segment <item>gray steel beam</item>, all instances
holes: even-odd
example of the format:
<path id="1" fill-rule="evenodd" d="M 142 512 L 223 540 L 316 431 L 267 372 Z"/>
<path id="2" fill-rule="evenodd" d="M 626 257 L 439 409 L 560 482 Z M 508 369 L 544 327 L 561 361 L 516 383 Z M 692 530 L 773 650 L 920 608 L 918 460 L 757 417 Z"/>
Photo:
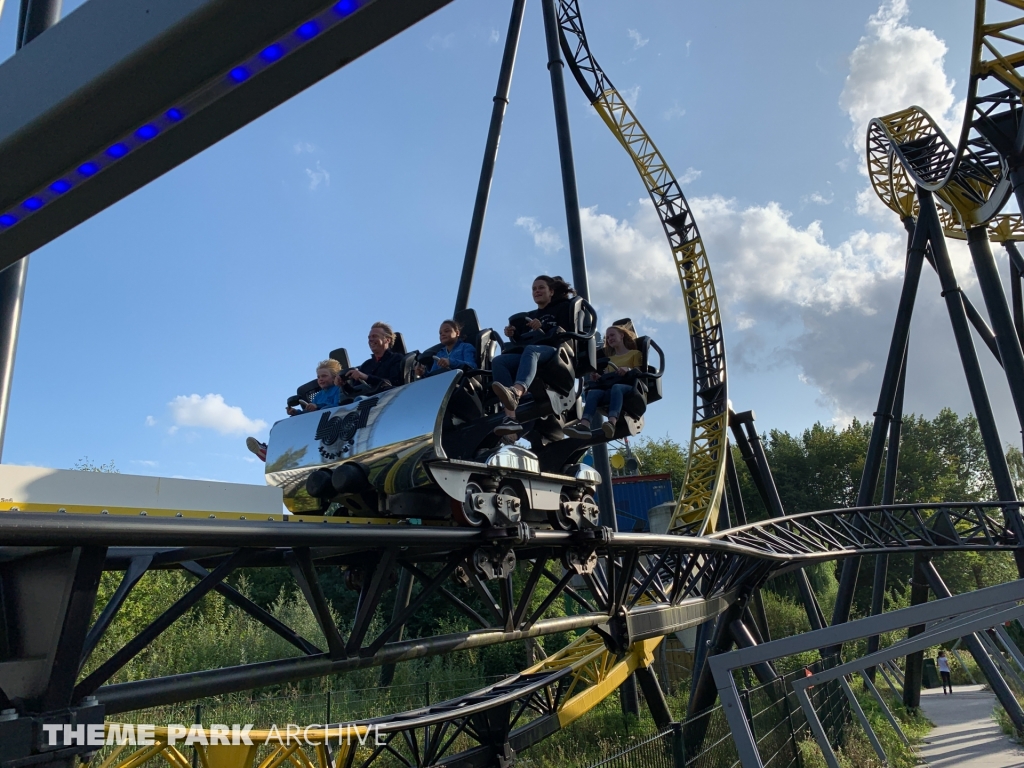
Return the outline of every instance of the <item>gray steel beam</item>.
<path id="1" fill-rule="evenodd" d="M 996 634 L 999 638 L 1002 644 L 1021 670 L 1024 671 L 1024 656 L 1003 625 L 998 625 L 993 627 Z"/>
<path id="2" fill-rule="evenodd" d="M 861 671 L 871 665 L 876 665 L 914 650 L 923 650 L 935 645 L 985 629 L 997 622 L 1018 617 L 1024 615 L 1024 606 L 1015 605 L 995 612 L 981 610 L 961 615 L 957 619 L 944 623 L 942 628 L 903 641 L 880 651 L 803 678 L 796 679 L 793 683 L 794 689 L 821 684 L 845 675 Z M 932 602 L 947 603 L 947 599 Z M 890 616 L 901 612 L 895 611 Z M 735 669 L 730 660 L 729 665 Z M 900 609 L 906 611 L 913 609 Z"/>
<path id="3" fill-rule="evenodd" d="M 822 753 L 828 768 L 841 768 L 827 735 L 819 719 L 811 701 L 806 687 L 797 688 L 794 684 L 796 695 L 817 743 Z"/>
<path id="4" fill-rule="evenodd" d="M 844 676 L 839 678 L 840 684 L 847 698 L 850 705 L 853 710 L 880 760 L 885 765 L 888 761 L 883 748 L 869 722 L 860 704 L 848 682 Z"/>
<path id="5" fill-rule="evenodd" d="M 894 730 L 906 746 L 910 747 L 910 742 L 901 727 L 898 721 L 892 713 L 878 690 L 867 674 L 865 670 L 861 670 L 861 675 L 866 687 L 874 697 L 880 708 Z M 882 669 L 884 665 L 879 665 L 876 669 Z"/>
<path id="6" fill-rule="evenodd" d="M 779 639 L 756 647 L 734 650 L 726 654 L 716 655 L 711 661 L 717 675 L 736 668 L 816 649 L 828 645 L 845 643 L 875 634 L 880 634 L 913 625 L 941 620 L 951 615 L 964 614 L 1002 606 L 1014 601 L 1024 599 L 1024 580 L 1014 581 L 944 599 L 832 626 L 816 631 Z"/>
<path id="7" fill-rule="evenodd" d="M 0 168 L 0 212 L 8 211 L 39 192 L 47 198 L 45 206 L 0 231 L 0 268 L 5 267 L 188 159 L 447 4 L 451 0 L 339 0 L 338 5 L 322 0 L 189 0 L 155 4 L 146 0 L 90 0 L 0 66 Z M 174 124 L 163 121 L 161 133 L 143 142 L 132 139 L 136 130 L 195 97 L 196 109 Z M 132 143 L 131 151 L 88 178 L 76 174 L 78 166 L 122 140 Z M 253 64 L 253 75 L 236 84 L 227 74 L 240 63 L 256 61 L 267 46 L 283 39 L 292 49 L 272 63 Z M 300 45 L 293 32 L 305 21 L 337 7 L 339 20 Z M 53 195 L 46 191 L 50 184 L 66 176 L 74 183 L 65 193 Z"/>

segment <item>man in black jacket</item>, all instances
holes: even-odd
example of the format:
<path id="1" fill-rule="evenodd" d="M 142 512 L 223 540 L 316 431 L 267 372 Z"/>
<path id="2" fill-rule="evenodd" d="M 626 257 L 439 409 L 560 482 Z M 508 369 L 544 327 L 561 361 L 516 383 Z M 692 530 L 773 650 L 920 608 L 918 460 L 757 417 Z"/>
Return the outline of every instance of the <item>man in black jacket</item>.
<path id="1" fill-rule="evenodd" d="M 403 356 L 392 349 L 395 338 L 394 330 L 387 323 L 377 322 L 372 325 L 367 341 L 373 355 L 356 368 L 349 369 L 342 375 L 354 384 L 364 384 L 376 389 L 384 389 L 404 384 L 402 368 Z"/>

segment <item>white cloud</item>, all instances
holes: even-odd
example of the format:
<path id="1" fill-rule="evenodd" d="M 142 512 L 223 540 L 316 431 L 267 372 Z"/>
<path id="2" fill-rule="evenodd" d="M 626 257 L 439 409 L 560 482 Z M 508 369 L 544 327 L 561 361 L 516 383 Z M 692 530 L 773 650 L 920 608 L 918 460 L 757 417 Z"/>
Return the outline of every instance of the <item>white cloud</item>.
<path id="1" fill-rule="evenodd" d="M 627 33 L 629 38 L 634 41 L 634 49 L 638 49 L 647 45 L 649 41 L 649 38 L 643 38 L 640 32 L 635 29 L 628 29 Z"/>
<path id="2" fill-rule="evenodd" d="M 702 171 L 696 169 L 692 167 L 688 167 L 682 175 L 678 179 L 679 184 L 684 186 L 697 180 L 702 175 Z"/>
<path id="3" fill-rule="evenodd" d="M 549 255 L 562 249 L 564 245 L 560 236 L 552 227 L 543 227 L 535 217 L 520 216 L 515 222 L 516 226 L 521 227 L 531 234 L 535 245 Z"/>
<path id="4" fill-rule="evenodd" d="M 496 29 L 492 29 L 489 38 L 489 42 L 493 44 L 499 42 L 500 38 L 500 32 Z"/>
<path id="5" fill-rule="evenodd" d="M 175 424 L 169 431 L 172 435 L 179 427 L 199 427 L 212 429 L 224 435 L 234 434 L 255 433 L 264 430 L 268 424 L 260 419 L 249 419 L 240 407 L 227 405 L 222 395 L 213 393 L 202 396 L 196 394 L 175 397 L 168 405 Z"/>
<path id="6" fill-rule="evenodd" d="M 869 315 L 880 309 L 869 300 L 874 284 L 897 278 L 902 274 L 904 243 L 894 234 L 859 231 L 834 248 L 826 242 L 820 221 L 801 228 L 791 224 L 791 214 L 773 201 L 763 206 L 738 207 L 736 201 L 715 196 L 691 198 L 690 202 L 712 264 L 713 274 L 729 276 L 715 284 L 727 315 L 741 318 L 745 329 L 809 307 L 826 315 L 849 307 Z M 637 314 L 655 321 L 673 320 L 681 323 L 685 317 L 677 275 L 661 226 L 651 202 L 643 200 L 633 221 L 620 221 L 591 207 L 580 212 L 589 259 L 593 264 L 592 290 L 595 301 L 604 306 L 612 305 L 615 314 Z"/>
<path id="7" fill-rule="evenodd" d="M 831 205 L 834 201 L 834 192 L 830 189 L 827 196 L 826 196 L 817 191 L 813 192 L 804 198 L 805 202 L 810 202 L 819 205 Z"/>
<path id="8" fill-rule="evenodd" d="M 866 127 L 870 119 L 915 105 L 928 111 L 953 140 L 957 139 L 963 106 L 954 104 L 953 88 L 956 82 L 946 77 L 943 61 L 948 47 L 932 30 L 910 26 L 904 23 L 909 11 L 906 0 L 886 0 L 868 20 L 866 33 L 850 56 L 850 69 L 840 99 L 840 105 L 853 123 L 847 142 L 862 154 Z"/>
<path id="9" fill-rule="evenodd" d="M 311 153 L 316 152 L 317 147 L 309 142 L 299 141 L 293 147 L 294 154 Z"/>
<path id="10" fill-rule="evenodd" d="M 328 171 L 322 168 L 319 159 L 316 164 L 316 171 L 309 168 L 304 169 L 309 179 L 309 190 L 316 191 L 322 184 L 325 189 L 330 186 L 330 176 Z"/>
<path id="11" fill-rule="evenodd" d="M 145 426 L 152 427 L 156 425 L 156 421 L 151 415 L 147 415 L 145 422 Z"/>
<path id="12" fill-rule="evenodd" d="M 131 463 L 140 465 L 149 468 L 154 468 L 158 466 L 159 462 L 151 460 L 131 460 Z"/>
<path id="13" fill-rule="evenodd" d="M 429 50 L 447 49 L 451 47 L 455 38 L 455 32 L 450 32 L 445 35 L 436 34 L 432 35 L 426 45 Z"/>
<path id="14" fill-rule="evenodd" d="M 673 106 L 663 112 L 663 119 L 668 120 L 685 116 L 687 111 L 678 104 L 677 100 L 673 105 Z"/>
<path id="15" fill-rule="evenodd" d="M 692 40 L 687 40 L 685 44 L 686 54 L 687 58 L 689 55 L 692 42 Z"/>

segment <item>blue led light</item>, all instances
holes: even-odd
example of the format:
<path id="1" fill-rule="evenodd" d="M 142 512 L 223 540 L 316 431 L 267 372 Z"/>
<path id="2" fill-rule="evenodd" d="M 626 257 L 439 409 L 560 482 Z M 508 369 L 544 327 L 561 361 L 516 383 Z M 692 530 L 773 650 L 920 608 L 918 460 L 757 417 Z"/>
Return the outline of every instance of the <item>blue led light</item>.
<path id="1" fill-rule="evenodd" d="M 106 154 L 111 157 L 117 159 L 125 156 L 129 151 L 128 147 L 124 144 L 119 142 L 112 145 L 106 150 Z"/>
<path id="2" fill-rule="evenodd" d="M 11 226 L 18 221 L 17 217 L 10 214 L 4 214 L 0 216 L 0 226 L 7 227 Z"/>
<path id="3" fill-rule="evenodd" d="M 63 179 L 61 179 L 56 181 L 49 186 L 50 190 L 58 194 L 62 194 L 71 188 L 71 183 Z"/>
<path id="4" fill-rule="evenodd" d="M 334 6 L 335 12 L 342 16 L 346 16 L 349 15 L 358 9 L 359 5 L 358 0 L 339 0 Z"/>
<path id="5" fill-rule="evenodd" d="M 135 133 L 137 137 L 143 140 L 148 140 L 154 138 L 159 133 L 159 129 L 155 125 L 148 124 L 139 128 Z"/>
<path id="6" fill-rule="evenodd" d="M 284 50 L 282 46 L 278 44 L 274 44 L 269 46 L 260 53 L 260 57 L 266 62 L 271 63 L 280 59 L 284 54 Z"/>
<path id="7" fill-rule="evenodd" d="M 99 169 L 95 163 L 91 162 L 87 162 L 78 167 L 78 172 L 82 175 L 88 177 L 94 175 Z"/>
<path id="8" fill-rule="evenodd" d="M 43 207 L 44 201 L 37 197 L 33 196 L 24 201 L 22 205 L 26 210 L 35 211 Z"/>
<path id="9" fill-rule="evenodd" d="M 236 67 L 229 72 L 230 79 L 237 83 L 241 83 L 249 78 L 249 71 L 243 67 Z"/>
<path id="10" fill-rule="evenodd" d="M 177 122 L 183 119 L 184 115 L 180 109 L 176 108 L 171 108 L 164 114 L 168 119 L 173 122 Z"/>
<path id="11" fill-rule="evenodd" d="M 318 34 L 320 30 L 319 26 L 315 20 L 311 20 L 298 27 L 295 34 L 302 40 L 310 40 Z"/>

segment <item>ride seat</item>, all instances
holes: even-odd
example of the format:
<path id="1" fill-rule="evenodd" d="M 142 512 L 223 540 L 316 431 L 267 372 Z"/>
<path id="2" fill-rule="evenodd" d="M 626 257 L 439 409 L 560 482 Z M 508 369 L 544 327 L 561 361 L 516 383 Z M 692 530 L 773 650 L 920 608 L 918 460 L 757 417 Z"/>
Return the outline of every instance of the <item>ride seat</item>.
<path id="1" fill-rule="evenodd" d="M 634 377 L 632 390 L 623 397 L 622 415 L 626 418 L 621 418 L 616 425 L 615 439 L 637 434 L 642 427 L 641 420 L 650 404 L 663 398 L 662 377 L 664 369 L 664 356 L 660 347 L 649 336 L 641 336 L 636 339 L 637 348 L 642 357 L 640 368 L 641 375 Z M 603 370 L 607 359 L 603 346 L 599 352 L 599 365 Z M 659 364 L 657 368 L 650 364 L 652 350 L 658 352 Z M 616 321 L 613 325 L 627 325 L 632 328 L 632 323 L 627 319 Z M 607 404 L 598 409 L 603 415 L 607 415 Z"/>
<path id="2" fill-rule="evenodd" d="M 549 387 L 562 395 L 567 395 L 576 389 L 576 379 L 597 370 L 597 350 L 594 335 L 596 323 L 596 314 L 590 305 L 581 296 L 569 299 L 573 304 L 574 327 L 567 332 L 574 335 L 564 339 L 558 350 L 558 354 L 546 364 L 539 367 L 534 386 Z"/>
<path id="3" fill-rule="evenodd" d="M 415 368 L 419 354 L 417 351 L 407 352 L 406 346 L 403 337 L 401 333 L 396 332 L 394 341 L 391 348 L 395 352 L 403 356 L 401 368 L 403 379 L 400 383 L 393 383 L 397 386 L 401 384 L 408 384 L 415 380 Z"/>
<path id="4" fill-rule="evenodd" d="M 500 353 L 502 342 L 497 333 L 492 328 L 481 329 L 476 311 L 470 308 L 456 313 L 453 319 L 462 324 L 462 339 L 473 345 L 476 352 L 479 369 L 490 371 L 493 358 Z"/>

